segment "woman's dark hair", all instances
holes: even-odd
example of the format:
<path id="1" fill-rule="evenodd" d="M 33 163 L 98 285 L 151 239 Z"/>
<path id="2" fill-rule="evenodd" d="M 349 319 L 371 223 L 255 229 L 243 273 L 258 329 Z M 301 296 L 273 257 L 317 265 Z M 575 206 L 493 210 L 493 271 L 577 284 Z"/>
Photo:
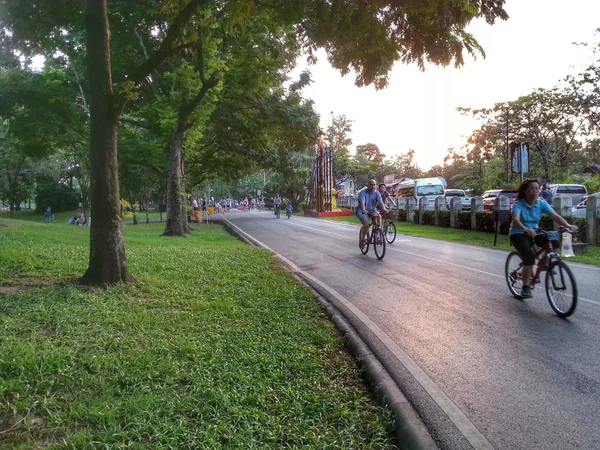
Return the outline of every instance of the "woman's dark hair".
<path id="1" fill-rule="evenodd" d="M 537 183 L 539 187 L 540 183 L 538 179 L 526 179 L 520 186 L 518 190 L 517 200 L 519 200 L 525 198 L 525 194 L 528 187 L 531 183 Z"/>

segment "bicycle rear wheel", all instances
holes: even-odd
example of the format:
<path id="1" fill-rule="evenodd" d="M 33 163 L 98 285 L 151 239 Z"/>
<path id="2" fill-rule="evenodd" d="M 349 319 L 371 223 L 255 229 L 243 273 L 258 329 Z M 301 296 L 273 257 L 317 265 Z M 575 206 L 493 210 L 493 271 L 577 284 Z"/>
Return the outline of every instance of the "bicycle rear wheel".
<path id="1" fill-rule="evenodd" d="M 365 255 L 368 253 L 369 247 L 370 237 L 368 232 L 367 234 L 367 239 L 366 237 L 364 246 L 361 247 L 360 245 L 361 239 L 361 235 L 359 230 L 359 247 L 361 251 L 362 254 Z"/>
<path id="2" fill-rule="evenodd" d="M 578 299 L 577 285 L 573 274 L 570 268 L 561 260 L 555 260 L 550 262 L 546 275 L 545 286 L 548 299 L 551 307 L 559 317 L 565 318 L 573 314 L 576 308 Z"/>
<path id="3" fill-rule="evenodd" d="M 383 231 L 379 228 L 373 230 L 372 234 L 374 250 L 376 257 L 380 260 L 384 258 L 386 250 L 386 240 Z"/>
<path id="4" fill-rule="evenodd" d="M 388 222 L 385 228 L 385 236 L 387 243 L 391 244 L 395 241 L 397 233 L 395 225 L 392 221 L 388 221 Z"/>
<path id="5" fill-rule="evenodd" d="M 523 261 L 521 256 L 518 252 L 514 251 L 507 256 L 505 267 L 505 277 L 510 291 L 513 296 L 518 299 L 522 299 L 521 293 L 523 284 L 522 277 Z"/>

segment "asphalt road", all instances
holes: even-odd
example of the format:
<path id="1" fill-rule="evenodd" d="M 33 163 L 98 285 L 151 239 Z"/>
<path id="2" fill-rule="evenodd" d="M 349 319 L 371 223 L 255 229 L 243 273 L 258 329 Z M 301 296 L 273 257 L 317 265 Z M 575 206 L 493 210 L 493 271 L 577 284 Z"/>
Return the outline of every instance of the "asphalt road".
<path id="1" fill-rule="evenodd" d="M 394 244 L 388 245 L 385 260 L 377 261 L 372 250 L 364 257 L 358 249 L 358 226 L 300 217 L 275 219 L 272 212 L 233 212 L 223 216 L 228 220 L 337 292 L 349 305 L 345 312 L 410 401 L 441 448 L 554 449 L 599 449 L 600 443 L 600 268 L 570 263 L 578 283 L 580 300 L 576 313 L 567 320 L 558 318 L 550 308 L 542 285 L 535 287 L 533 300 L 519 301 L 509 294 L 503 274 L 507 252 L 400 235 Z"/>

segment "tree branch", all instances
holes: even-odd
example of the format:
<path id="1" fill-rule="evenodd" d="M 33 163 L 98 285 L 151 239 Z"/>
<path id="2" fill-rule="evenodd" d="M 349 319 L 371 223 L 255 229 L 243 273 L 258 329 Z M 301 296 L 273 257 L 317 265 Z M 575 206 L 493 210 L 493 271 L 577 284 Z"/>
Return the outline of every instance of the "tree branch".
<path id="1" fill-rule="evenodd" d="M 193 112 L 198 106 L 204 98 L 210 89 L 217 85 L 219 78 L 217 77 L 218 73 L 216 70 L 207 81 L 203 83 L 202 87 L 198 93 L 192 101 L 186 105 L 183 105 L 181 109 L 180 122 L 183 126 L 185 130 L 189 130 L 193 126 L 196 121 L 188 122 L 189 118 Z"/>
<path id="2" fill-rule="evenodd" d="M 198 8 L 207 4 L 209 0 L 191 0 L 189 4 L 182 10 L 167 29 L 166 36 L 158 50 L 152 55 L 132 71 L 130 75 L 126 77 L 128 81 L 133 82 L 136 87 L 149 75 L 161 65 L 165 60 L 174 55 L 185 46 L 181 41 L 185 28 Z M 116 103 L 116 109 L 117 115 L 121 113 L 127 101 L 125 94 L 121 93 Z"/>

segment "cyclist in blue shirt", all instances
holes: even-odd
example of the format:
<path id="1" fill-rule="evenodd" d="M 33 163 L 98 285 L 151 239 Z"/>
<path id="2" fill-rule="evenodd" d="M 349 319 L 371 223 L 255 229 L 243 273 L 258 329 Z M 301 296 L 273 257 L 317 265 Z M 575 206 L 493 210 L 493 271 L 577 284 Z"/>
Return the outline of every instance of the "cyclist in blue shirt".
<path id="1" fill-rule="evenodd" d="M 577 228 L 569 224 L 566 220 L 556 213 L 548 203 L 540 198 L 540 182 L 535 179 L 530 179 L 523 182 L 519 188 L 517 199 L 512 207 L 512 223 L 510 229 L 510 241 L 520 254 L 523 260 L 523 286 L 521 294 L 523 298 L 532 298 L 530 282 L 535 262 L 535 255 L 533 244 L 550 251 L 550 244 L 554 250 L 559 246 L 558 240 L 549 241 L 547 235 L 538 233 L 539 223 L 543 214 L 547 214 L 558 224 L 571 229 Z M 544 265 L 544 259 L 539 263 Z"/>
<path id="2" fill-rule="evenodd" d="M 359 199 L 359 205 L 356 211 L 356 216 L 360 221 L 362 225 L 360 232 L 360 242 L 362 246 L 366 239 L 369 227 L 369 216 L 378 209 L 384 213 L 388 212 L 383 202 L 381 195 L 376 188 L 377 184 L 375 180 L 369 180 L 367 189 L 360 192 Z M 377 219 L 379 224 L 380 218 Z"/>

